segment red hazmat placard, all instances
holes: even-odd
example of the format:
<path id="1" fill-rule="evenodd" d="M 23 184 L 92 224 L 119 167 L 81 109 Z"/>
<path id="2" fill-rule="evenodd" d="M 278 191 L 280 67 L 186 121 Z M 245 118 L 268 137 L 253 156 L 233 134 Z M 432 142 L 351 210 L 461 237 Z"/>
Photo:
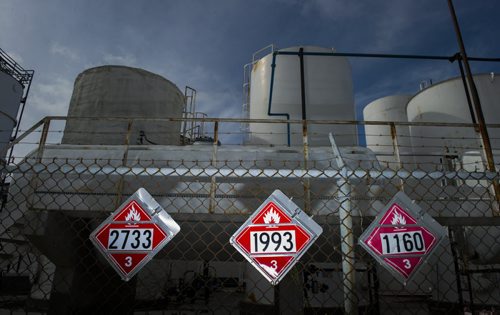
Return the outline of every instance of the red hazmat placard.
<path id="1" fill-rule="evenodd" d="M 287 197 L 281 191 L 276 190 L 251 216 L 232 236 L 230 242 L 264 277 L 275 286 L 280 281 L 321 233 L 322 229 Z"/>
<path id="2" fill-rule="evenodd" d="M 114 212 L 90 235 L 90 239 L 101 253 L 110 263 L 122 278 L 123 280 L 127 281 L 131 278 L 165 246 L 180 230 L 180 228 L 159 204 L 145 190 L 141 188 L 126 201 Z"/>
<path id="3" fill-rule="evenodd" d="M 404 283 L 407 283 L 423 263 L 439 242 L 446 234 L 445 229 L 436 222 L 428 215 L 422 211 L 420 207 L 412 202 L 404 193 L 399 192 L 388 204 L 368 228 L 360 237 L 360 245 L 364 247 L 368 252 L 397 278 Z"/>

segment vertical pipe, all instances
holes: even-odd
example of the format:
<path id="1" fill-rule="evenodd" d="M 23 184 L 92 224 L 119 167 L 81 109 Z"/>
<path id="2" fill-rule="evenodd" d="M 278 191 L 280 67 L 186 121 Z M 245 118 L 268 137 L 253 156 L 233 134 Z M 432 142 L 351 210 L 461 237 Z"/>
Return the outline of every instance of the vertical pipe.
<path id="1" fill-rule="evenodd" d="M 273 55 L 271 67 L 272 68 L 271 73 L 270 90 L 269 95 L 268 112 L 268 116 L 284 116 L 289 120 L 291 116 L 287 113 L 272 113 L 271 110 L 272 100 L 274 85 L 275 70 L 276 64 L 276 60 L 277 52 L 273 52 Z M 287 122 L 287 145 L 289 146 L 291 145 L 291 141 L 290 124 L 291 123 Z"/>
<path id="2" fill-rule="evenodd" d="M 306 101 L 305 90 L 304 67 L 304 57 L 303 52 L 304 50 L 302 46 L 299 50 L 300 71 L 301 89 L 301 97 L 302 119 L 303 142 L 304 162 L 304 170 L 307 171 L 308 169 L 309 152 L 308 141 L 308 127 L 306 119 Z M 303 185 L 304 186 L 305 206 L 305 212 L 310 215 L 311 211 L 310 178 L 306 178 Z"/>
<path id="3" fill-rule="evenodd" d="M 473 78 L 460 29 L 452 0 L 448 0 L 448 4 L 454 27 L 459 47 L 462 61 L 465 68 L 466 76 L 468 84 L 471 94 L 475 111 L 479 125 L 479 129 L 483 145 L 483 152 L 485 156 L 487 164 L 487 169 L 492 172 L 496 172 L 496 169 L 490 141 L 484 117 L 482 110 L 479 96 Z M 496 216 L 500 215 L 500 185 L 497 180 L 493 180 L 493 192 L 496 202 L 492 208 L 492 214 Z"/>
<path id="4" fill-rule="evenodd" d="M 37 158 L 38 162 L 40 162 L 43 156 L 44 147 L 45 147 L 47 139 L 51 121 L 50 118 L 46 117 L 44 119 L 44 123 L 40 139 L 40 141 L 37 153 Z"/>
<path id="5" fill-rule="evenodd" d="M 214 126 L 214 139 L 213 144 L 212 161 L 212 165 L 216 165 L 217 158 L 217 154 L 219 139 L 218 141 L 219 135 L 218 136 L 219 128 L 219 122 L 217 121 L 215 121 Z"/>
<path id="6" fill-rule="evenodd" d="M 216 177 L 212 175 L 210 183 L 209 202 L 208 214 L 209 213 L 213 215 L 216 204 L 215 198 L 216 192 L 216 188 L 217 186 Z"/>
<path id="7" fill-rule="evenodd" d="M 125 150 L 123 154 L 122 161 L 122 165 L 126 167 L 128 159 L 129 145 L 130 137 L 132 129 L 133 121 L 134 120 L 130 119 L 128 121 L 127 129 L 127 133 L 125 139 Z M 117 187 L 117 197 L 115 201 L 115 208 L 119 206 L 122 202 L 123 189 L 125 184 L 124 176 L 123 173 L 120 177 Z"/>
<path id="8" fill-rule="evenodd" d="M 458 58 L 458 63 L 462 81 L 464 88 L 465 93 L 470 112 L 471 118 L 473 124 L 476 125 L 477 123 L 471 98 L 468 86 L 467 85 L 466 77 L 464 71 L 462 63 L 462 62 L 459 55 Z M 473 127 L 476 129 L 476 132 L 479 132 L 479 129 L 477 127 Z"/>
<path id="9" fill-rule="evenodd" d="M 243 118 L 248 119 L 250 118 L 250 74 L 251 69 L 253 69 L 254 62 L 244 65 L 243 70 L 244 68 L 243 79 L 243 103 L 242 107 L 243 111 Z M 246 122 L 241 124 L 241 128 L 244 133 L 243 138 L 245 143 L 251 139 L 249 132 L 250 123 Z M 246 70 L 249 69 L 250 67 L 250 70 Z"/>
<path id="10" fill-rule="evenodd" d="M 196 139 L 196 135 L 194 131 L 196 128 L 196 90 L 192 88 L 190 88 L 191 90 L 191 96 L 190 100 L 191 104 L 191 109 L 192 115 L 191 119 L 192 137 L 191 141 L 194 142 Z"/>
<path id="11" fill-rule="evenodd" d="M 306 100 L 305 89 L 304 68 L 304 56 L 303 54 L 304 50 L 302 46 L 299 50 L 300 69 L 301 89 L 301 98 L 302 116 L 302 120 L 305 120 L 307 116 L 306 115 Z"/>
<path id="12" fill-rule="evenodd" d="M 353 315 L 357 314 L 357 300 L 355 292 L 355 277 L 354 244 L 353 225 L 351 199 L 351 185 L 347 179 L 343 178 L 336 181 L 339 189 L 339 197 L 340 205 L 339 210 L 340 232 L 342 259 L 343 282 L 344 300 L 344 314 Z"/>
<path id="13" fill-rule="evenodd" d="M 456 286 L 457 284 L 458 298 L 461 311 L 462 309 L 462 314 L 464 314 L 464 301 L 462 293 L 461 274 L 461 272 L 458 260 L 458 253 L 456 248 L 457 244 L 455 236 L 455 232 L 452 227 L 448 227 L 448 231 L 450 242 L 450 246 L 453 258 L 454 264 L 455 274 Z"/>
<path id="14" fill-rule="evenodd" d="M 398 168 L 401 169 L 402 167 L 400 153 L 397 136 L 397 132 L 394 121 L 393 123 L 392 121 L 390 124 L 390 129 L 392 142 L 394 155 L 395 155 L 397 164 L 398 164 Z"/>
<path id="15" fill-rule="evenodd" d="M 125 143 L 126 149 L 123 156 L 123 165 L 127 164 L 126 163 L 126 159 L 128 158 L 128 150 L 129 148 L 131 131 L 132 131 L 133 120 L 130 119 L 128 122 L 127 129 L 127 131 L 125 139 Z"/>
<path id="16" fill-rule="evenodd" d="M 401 159 L 399 146 L 397 136 L 397 131 L 394 122 L 390 122 L 390 128 L 394 154 L 396 158 L 396 161 L 398 166 L 398 170 L 399 170 L 403 169 Z M 400 185 L 399 189 L 404 192 L 404 182 L 403 178 L 400 178 Z"/>
<path id="17" fill-rule="evenodd" d="M 187 118 L 188 114 L 187 103 L 187 86 L 185 86 L 184 99 L 184 103 L 183 118 L 184 118 L 182 122 L 182 143 L 180 144 L 184 145 L 186 144 L 187 126 Z"/>
<path id="18" fill-rule="evenodd" d="M 338 189 L 338 199 L 340 204 L 339 211 L 340 238 L 341 242 L 343 280 L 344 302 L 344 313 L 350 315 L 356 315 L 358 311 L 355 291 L 355 276 L 354 253 L 354 245 L 353 226 L 351 200 L 351 186 L 348 180 L 347 168 L 342 157 L 339 149 L 332 134 L 333 133 L 329 133 L 329 138 L 334 156 L 336 160 L 339 171 L 340 178 L 336 182 Z"/>
<path id="19" fill-rule="evenodd" d="M 41 163 L 43 158 L 44 150 L 46 143 L 50 126 L 51 119 L 46 116 L 43 120 L 43 127 L 38 148 L 36 155 L 36 162 Z M 38 185 L 40 182 L 39 174 L 35 174 L 30 181 L 30 188 L 33 193 L 31 193 L 28 198 L 29 198 L 28 205 L 30 206 L 34 204 L 35 196 L 36 194 L 34 193 L 37 189 Z"/>
<path id="20" fill-rule="evenodd" d="M 213 213 L 216 205 L 215 199 L 216 189 L 217 187 L 216 178 L 217 177 L 213 176 L 211 177 L 210 188 L 209 207 L 208 211 L 209 213 Z M 217 159 L 218 141 L 219 123 L 217 120 L 214 124 L 214 140 L 213 144 L 212 161 L 211 161 L 213 166 L 216 167 L 217 165 Z"/>
<path id="21" fill-rule="evenodd" d="M 304 169 L 307 173 L 308 169 L 309 152 L 308 141 L 308 131 L 307 120 L 302 120 L 303 126 L 303 143 L 304 165 Z M 304 210 L 307 214 L 311 215 L 311 198 L 310 183 L 310 179 L 308 178 L 304 178 L 303 180 L 305 208 Z"/>

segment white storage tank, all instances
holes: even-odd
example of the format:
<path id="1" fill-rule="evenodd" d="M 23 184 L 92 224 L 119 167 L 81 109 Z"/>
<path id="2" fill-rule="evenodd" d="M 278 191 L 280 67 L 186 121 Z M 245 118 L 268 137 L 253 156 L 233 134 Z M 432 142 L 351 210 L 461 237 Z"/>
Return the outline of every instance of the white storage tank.
<path id="1" fill-rule="evenodd" d="M 465 93 L 462 79 L 458 77 L 438 83 L 416 94 L 408 103 L 407 110 L 409 122 L 471 123 L 472 119 Z M 473 128 L 467 127 L 440 127 L 410 126 L 414 151 L 418 154 L 431 155 L 450 154 L 459 157 L 466 151 L 479 150 L 481 145 L 480 138 Z M 478 91 L 484 116 L 487 124 L 500 124 L 500 113 L 498 106 L 500 99 L 500 80 L 493 74 L 480 74 L 473 77 Z M 493 148 L 500 148 L 499 128 L 488 128 Z"/>
<path id="2" fill-rule="evenodd" d="M 351 69 L 347 59 L 343 57 L 321 56 L 306 56 L 304 58 L 304 71 L 306 116 L 306 120 L 355 120 L 354 102 Z M 272 95 L 272 101 L 269 109 L 269 103 L 273 54 L 271 53 L 254 63 L 252 68 L 250 82 L 250 95 L 249 118 L 254 119 L 280 119 L 287 120 L 285 116 L 268 116 L 268 111 L 272 113 L 286 113 L 290 115 L 290 119 L 302 120 L 301 77 L 299 55 L 276 55 Z M 357 133 L 354 125 L 308 125 L 308 143 L 313 146 L 330 145 L 328 138 L 328 133 L 333 132 L 339 146 L 357 145 Z M 250 134 L 246 144 L 288 145 L 288 136 L 286 124 L 260 124 L 250 124 L 249 129 Z M 291 124 L 291 145 L 302 145 L 302 124 Z M 311 46 L 303 46 L 304 52 L 314 52 L 327 53 L 334 51 L 330 48 L 326 48 Z M 279 50 L 287 52 L 299 52 L 300 46 Z"/>
<path id="3" fill-rule="evenodd" d="M 408 169 L 414 161 L 412 153 L 409 126 L 395 125 L 396 133 L 395 141 L 391 132 L 391 127 L 387 125 L 377 125 L 365 124 L 365 134 L 367 147 L 377 155 L 377 159 L 381 162 L 381 166 L 396 169 L 400 167 Z M 406 110 L 407 103 L 411 99 L 411 95 L 392 95 L 377 99 L 368 104 L 363 110 L 364 121 L 397 122 L 408 122 Z"/>
<path id="4" fill-rule="evenodd" d="M 17 122 L 17 114 L 22 96 L 23 96 L 23 86 L 17 80 L 7 73 L 0 71 L 0 145 L 0 164 L 5 161 L 5 159 L 7 152 L 7 147 L 10 141 L 11 136 Z"/>
<path id="5" fill-rule="evenodd" d="M 482 143 L 479 134 L 471 127 L 419 126 L 410 126 L 413 148 L 418 162 L 426 163 L 430 170 L 440 169 L 446 171 L 454 171 L 462 168 L 468 171 L 484 171 L 484 163 L 481 156 Z M 408 103 L 407 110 L 409 122 L 462 123 L 471 124 L 472 120 L 466 96 L 462 79 L 458 77 L 435 84 L 419 92 Z M 490 192 L 491 181 L 469 177 L 464 182 L 456 181 L 455 183 L 446 181 L 441 182 L 445 189 L 429 182 L 429 193 L 434 195 L 441 200 L 450 200 L 445 203 L 445 210 L 452 215 L 464 215 L 472 217 L 491 215 L 491 204 L 485 200 Z M 494 241 L 500 236 L 498 229 L 490 227 L 469 227 L 466 232 L 467 236 L 466 245 L 474 251 L 474 262 L 479 264 L 498 263 L 500 255 L 499 248 Z M 479 74 L 474 76 L 474 81 L 477 88 L 484 116 L 487 124 L 500 124 L 500 113 L 497 108 L 500 100 L 500 80 L 493 74 Z M 498 128 L 487 127 L 493 148 L 498 148 L 500 143 Z M 462 202 L 458 203 L 453 201 L 450 195 L 476 197 L 479 201 L 473 204 Z M 493 154 L 498 162 L 498 151 L 493 150 Z M 424 181 L 420 182 L 425 185 Z"/>
<path id="6" fill-rule="evenodd" d="M 180 144 L 180 135 L 181 123 L 177 121 L 142 121 L 137 119 L 144 118 L 181 118 L 184 104 L 184 96 L 177 86 L 168 80 L 156 74 L 141 69 L 122 66 L 102 66 L 86 70 L 78 75 L 75 82 L 62 143 L 69 144 L 121 145 L 126 143 L 126 138 L 129 126 L 127 120 L 111 120 L 106 118 L 123 118 L 136 119 L 131 126 L 129 144 L 135 144 L 142 131 L 148 140 L 157 144 L 166 144 L 175 145 Z M 81 117 L 91 117 L 95 119 L 81 119 Z"/>

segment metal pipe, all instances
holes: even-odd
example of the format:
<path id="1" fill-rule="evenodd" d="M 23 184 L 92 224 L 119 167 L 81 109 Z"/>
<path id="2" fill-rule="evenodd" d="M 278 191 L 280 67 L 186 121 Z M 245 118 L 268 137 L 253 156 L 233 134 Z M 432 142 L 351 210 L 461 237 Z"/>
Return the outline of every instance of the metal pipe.
<path id="1" fill-rule="evenodd" d="M 288 122 L 290 120 L 290 116 L 289 113 L 272 113 L 271 111 L 272 99 L 274 84 L 275 69 L 276 65 L 276 60 L 277 52 L 273 52 L 273 57 L 271 67 L 272 68 L 271 73 L 270 90 L 269 95 L 268 112 L 268 116 L 285 116 L 287 119 Z M 289 147 L 291 145 L 291 141 L 290 124 L 291 123 L 287 122 L 287 143 Z"/>
<path id="2" fill-rule="evenodd" d="M 303 52 L 304 50 L 302 46 L 299 50 L 300 71 L 301 89 L 301 97 L 302 119 L 303 145 L 304 163 L 304 169 L 308 170 L 309 151 L 308 138 L 308 129 L 306 111 L 305 83 L 304 74 L 304 59 Z M 306 178 L 303 181 L 304 191 L 305 207 L 304 211 L 308 214 L 311 214 L 311 204 L 310 179 Z"/>
<path id="3" fill-rule="evenodd" d="M 18 143 L 34 131 L 39 127 L 44 124 L 47 119 L 50 121 L 50 120 L 54 120 L 49 116 L 46 116 L 46 117 L 42 119 L 30 128 L 23 133 L 22 135 L 15 139 L 7 145 L 7 149 L 9 149 L 13 147 L 14 145 Z"/>
<path id="4" fill-rule="evenodd" d="M 348 169 L 344 161 L 341 153 L 331 132 L 329 138 L 333 154 L 339 168 L 337 181 L 338 193 L 338 198 L 340 203 L 339 210 L 339 216 L 340 234 L 342 258 L 343 283 L 344 299 L 344 314 L 357 314 L 358 310 L 357 305 L 357 299 L 354 291 L 355 287 L 354 243 L 352 214 L 351 201 L 351 185 L 348 174 Z"/>
<path id="5" fill-rule="evenodd" d="M 381 125 L 390 126 L 391 122 L 398 126 L 413 126 L 456 127 L 474 127 L 475 125 L 471 123 L 456 123 L 434 122 L 395 122 L 373 121 L 340 120 L 313 120 L 309 119 L 307 124 L 327 124 L 350 125 L 356 124 L 365 125 Z M 276 119 L 254 119 L 232 118 L 208 118 L 198 118 L 197 121 L 202 122 L 209 122 L 232 123 L 240 122 L 253 123 L 281 123 L 302 124 L 302 119 L 291 119 L 287 121 Z M 133 121 L 157 122 L 155 121 L 171 121 L 176 122 L 186 120 L 183 118 L 137 118 Z M 130 118 L 110 117 L 100 118 L 98 120 L 107 121 L 128 121 Z M 51 120 L 61 120 L 74 119 L 73 117 L 61 116 L 47 116 L 45 117 Z M 79 120 L 96 120 L 96 117 L 78 117 Z M 487 124 L 491 128 L 500 128 L 500 124 Z"/>
<path id="6" fill-rule="evenodd" d="M 192 111 L 191 128 L 196 128 L 196 98 L 197 92 L 195 89 L 191 88 L 191 97 L 190 99 L 191 103 Z M 190 139 L 194 142 L 196 139 L 196 135 L 193 131 L 192 135 L 192 139 Z"/>
<path id="7" fill-rule="evenodd" d="M 47 138 L 50 127 L 51 120 L 47 117 L 43 119 L 43 128 L 41 133 L 40 140 L 36 154 L 36 161 L 41 164 L 43 160 L 43 155 L 45 148 Z M 40 180 L 39 176 L 33 176 L 30 180 L 29 188 L 34 192 L 36 191 L 39 184 Z M 29 194 L 28 198 L 28 204 L 33 206 L 35 198 L 35 193 Z M 39 172 L 37 175 L 43 172 Z M 14 219 L 13 217 L 8 219 Z M 11 213 L 9 216 L 13 215 Z"/>
<path id="8" fill-rule="evenodd" d="M 304 50 L 302 46 L 299 50 L 300 69 L 301 90 L 301 98 L 302 116 L 302 120 L 306 120 L 306 102 L 305 89 L 304 68 Z"/>
<path id="9" fill-rule="evenodd" d="M 393 54 L 362 53 L 355 53 L 321 52 L 305 52 L 302 54 L 312 56 L 335 56 L 350 57 L 373 58 L 378 58 L 401 59 L 409 59 L 432 60 L 449 60 L 453 59 L 453 56 L 420 55 Z M 500 62 L 500 58 L 469 57 L 468 59 L 473 61 L 488 62 Z M 297 55 L 299 52 L 289 51 L 277 51 L 274 53 L 281 55 Z"/>
<path id="10" fill-rule="evenodd" d="M 210 213 L 214 213 L 214 211 L 216 204 L 215 198 L 217 185 L 216 178 L 217 176 L 213 175 L 210 179 L 209 206 L 208 212 Z M 219 126 L 218 122 L 215 122 L 214 127 L 214 138 L 211 163 L 215 168 L 217 165 L 217 158 L 218 142 Z"/>
<path id="11" fill-rule="evenodd" d="M 216 191 L 217 187 L 216 176 L 212 176 L 211 179 L 210 183 L 209 202 L 208 213 L 213 214 L 216 206 L 216 199 L 215 201 L 216 195 Z"/>
<path id="12" fill-rule="evenodd" d="M 463 315 L 464 313 L 464 302 L 462 292 L 461 276 L 461 272 L 460 267 L 458 261 L 458 255 L 459 255 L 457 250 L 456 247 L 458 245 L 455 239 L 455 232 L 452 228 L 448 228 L 448 235 L 450 242 L 450 246 L 453 258 L 455 274 L 456 285 L 457 287 L 459 304 L 461 308 L 462 312 Z"/>
<path id="13" fill-rule="evenodd" d="M 308 136 L 308 130 L 307 121 L 303 120 L 303 143 L 304 165 L 304 170 L 308 170 L 309 153 Z M 311 198 L 310 183 L 310 179 L 308 178 L 304 178 L 303 181 L 305 201 L 305 205 L 304 210 L 307 214 L 311 215 Z"/>
<path id="14" fill-rule="evenodd" d="M 453 4 L 452 0 L 448 0 L 448 4 L 453 23 L 462 60 L 464 65 L 468 84 L 471 94 L 475 111 L 479 125 L 479 129 L 483 145 L 483 152 L 484 152 L 487 164 L 487 170 L 495 172 L 496 170 L 495 163 L 487 128 L 484 116 L 482 110 L 479 95 L 472 76 L 472 72 L 469 64 L 464 42 L 461 33 L 460 28 Z M 493 194 L 496 200 L 496 204 L 492 208 L 492 215 L 500 215 L 500 185 L 497 181 L 493 181 Z"/>
<path id="15" fill-rule="evenodd" d="M 344 306 L 344 314 L 357 314 L 357 298 L 355 290 L 355 272 L 354 249 L 354 242 L 352 213 L 351 199 L 351 185 L 347 179 L 343 178 L 337 181 L 340 205 L 339 210 L 340 232 L 342 259 Z"/>
<path id="16" fill-rule="evenodd" d="M 182 122 L 182 143 L 180 144 L 184 145 L 186 144 L 187 126 L 187 120 L 183 121 Z M 188 118 L 187 99 L 187 86 L 185 86 L 184 99 L 184 103 L 183 118 Z"/>
<path id="17" fill-rule="evenodd" d="M 51 120 L 46 118 L 45 118 L 43 123 L 43 127 L 37 152 L 37 159 L 40 163 L 41 162 L 43 155 L 44 149 L 47 139 Z"/>
<path id="18" fill-rule="evenodd" d="M 127 131 L 124 144 L 126 149 L 123 155 L 123 157 L 122 162 L 125 166 L 128 159 L 128 154 L 130 142 L 130 136 L 132 131 L 133 121 L 131 118 L 128 122 L 127 129 Z"/>
<path id="19" fill-rule="evenodd" d="M 214 139 L 213 143 L 212 160 L 212 165 L 215 166 L 216 166 L 217 157 L 217 153 L 219 142 L 219 126 L 218 122 L 215 122 L 214 125 Z"/>
<path id="20" fill-rule="evenodd" d="M 396 161 L 398 165 L 398 169 L 402 169 L 402 165 L 399 147 L 397 136 L 397 132 L 395 124 L 392 121 L 390 127 L 392 141 L 393 145 L 394 154 L 396 158 Z M 400 190 L 404 192 L 404 180 L 400 178 Z"/>
<path id="21" fill-rule="evenodd" d="M 461 76 L 467 101 L 471 117 L 473 124 L 477 124 L 472 102 L 469 90 L 467 84 L 466 78 L 463 67 L 462 62 L 460 58 L 460 56 L 458 56 L 458 63 Z M 478 131 L 479 133 L 479 128 L 475 128 L 477 133 Z"/>
<path id="22" fill-rule="evenodd" d="M 126 167 L 128 160 L 129 147 L 130 137 L 132 131 L 132 127 L 134 122 L 132 119 L 129 119 L 127 127 L 127 131 L 125 139 L 125 150 L 123 154 L 122 160 L 122 164 L 125 168 Z M 119 206 L 122 202 L 123 191 L 125 182 L 124 177 L 126 176 L 120 176 L 119 180 L 116 186 L 117 192 L 117 196 L 115 199 L 115 205 L 114 203 L 115 208 Z"/>

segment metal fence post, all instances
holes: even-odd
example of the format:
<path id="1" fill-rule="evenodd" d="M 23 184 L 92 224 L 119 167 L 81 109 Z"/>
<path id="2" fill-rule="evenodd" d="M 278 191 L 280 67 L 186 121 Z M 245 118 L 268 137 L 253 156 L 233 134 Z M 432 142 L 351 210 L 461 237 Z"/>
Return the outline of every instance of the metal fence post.
<path id="1" fill-rule="evenodd" d="M 397 132 L 396 127 L 394 122 L 391 122 L 390 125 L 391 136 L 393 147 L 393 151 L 396 158 L 398 169 L 403 169 L 401 159 L 399 147 L 397 136 Z M 400 190 L 404 192 L 404 182 L 402 178 L 400 180 Z"/>
<path id="2" fill-rule="evenodd" d="M 309 160 L 309 155 L 308 134 L 308 130 L 307 121 L 303 120 L 303 144 L 304 166 L 304 170 L 307 172 L 309 168 L 308 162 Z M 304 193 L 304 210 L 307 214 L 311 214 L 311 198 L 310 183 L 310 179 L 306 177 L 303 181 Z"/>
<path id="3" fill-rule="evenodd" d="M 129 146 L 131 132 L 132 130 L 133 120 L 129 119 L 131 120 L 128 120 L 127 131 L 125 139 L 125 150 L 123 154 L 122 163 L 123 166 L 126 166 L 128 158 Z M 117 197 L 115 203 L 115 207 L 118 207 L 121 203 L 121 201 L 123 193 L 124 179 L 124 175 L 122 175 L 118 183 L 117 188 Z"/>
<path id="4" fill-rule="evenodd" d="M 355 292 L 355 273 L 353 223 L 351 201 L 351 185 L 347 179 L 341 179 L 337 181 L 340 205 L 339 210 L 340 232 L 342 259 L 343 282 L 344 298 L 344 306 L 345 314 L 354 315 L 358 313 L 357 306 L 357 298 Z"/>
<path id="5" fill-rule="evenodd" d="M 216 180 L 216 176 L 212 176 L 211 178 L 210 185 L 209 206 L 208 212 L 213 213 L 216 205 L 215 198 L 216 191 L 217 185 Z M 219 143 L 218 136 L 218 129 L 219 127 L 218 122 L 217 120 L 214 124 L 214 139 L 213 144 L 212 159 L 211 164 L 215 167 L 217 167 L 217 159 L 218 141 Z"/>
<path id="6" fill-rule="evenodd" d="M 340 238 L 341 244 L 343 281 L 344 301 L 344 308 L 345 314 L 354 315 L 358 314 L 357 303 L 357 298 L 355 292 L 355 277 L 354 246 L 353 223 L 351 201 L 351 185 L 348 179 L 347 168 L 344 162 L 339 149 L 337 146 L 332 134 L 330 132 L 329 137 L 334 155 L 336 160 L 340 175 L 337 180 L 338 194 L 338 199 L 340 204 L 339 211 Z"/>
<path id="7" fill-rule="evenodd" d="M 37 152 L 37 161 L 40 162 L 43 156 L 44 147 L 45 147 L 47 139 L 50 126 L 51 119 L 49 117 L 45 117 L 43 121 L 43 127 Z"/>

